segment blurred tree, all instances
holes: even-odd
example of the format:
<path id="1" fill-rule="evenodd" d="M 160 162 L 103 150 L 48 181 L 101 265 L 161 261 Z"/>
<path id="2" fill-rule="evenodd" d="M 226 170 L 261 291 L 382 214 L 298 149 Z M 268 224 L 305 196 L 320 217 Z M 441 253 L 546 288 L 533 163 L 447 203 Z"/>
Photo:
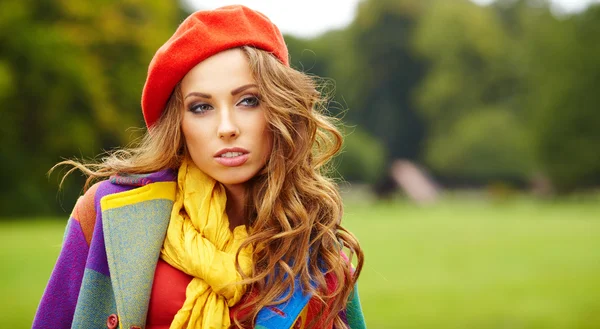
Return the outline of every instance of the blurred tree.
<path id="1" fill-rule="evenodd" d="M 351 25 L 346 29 L 329 32 L 311 40 L 286 37 L 292 60 L 292 65 L 306 72 L 334 79 L 336 88 L 334 102 L 329 104 L 330 111 L 335 115 L 343 115 L 344 121 L 361 127 L 354 136 L 363 136 L 366 142 L 384 146 L 385 152 L 380 153 L 384 158 L 384 166 L 376 165 L 377 175 L 374 175 L 373 169 L 357 171 L 350 165 L 346 166 L 344 162 L 350 159 L 366 164 L 374 160 L 378 163 L 380 156 L 370 160 L 361 157 L 374 155 L 369 151 L 363 151 L 351 145 L 360 145 L 352 134 L 348 136 L 348 145 L 340 163 L 339 171 L 346 179 L 372 182 L 384 175 L 385 162 L 393 158 L 418 159 L 421 147 L 421 142 L 425 134 L 423 122 L 416 111 L 411 95 L 412 90 L 416 87 L 423 74 L 423 66 L 417 54 L 412 50 L 412 40 L 415 28 L 426 3 L 430 1 L 404 0 L 367 0 L 360 3 L 357 16 Z"/>
<path id="2" fill-rule="evenodd" d="M 359 77 L 361 73 L 358 68 L 355 52 L 352 48 L 352 35 L 347 30 L 330 31 L 314 39 L 304 39 L 291 36 L 285 36 L 290 54 L 291 65 L 297 69 L 309 74 L 317 75 L 322 92 L 327 96 L 331 98 L 328 104 L 328 109 L 331 115 L 341 118 L 345 122 L 351 124 L 359 117 L 355 114 L 356 109 L 353 105 L 356 99 L 354 90 L 359 89 L 364 85 Z M 345 180 L 356 182 L 376 183 L 384 174 L 387 152 L 379 140 L 364 129 L 365 125 L 351 127 L 340 127 L 345 136 L 343 152 L 335 160 L 337 174 L 341 175 Z"/>
<path id="3" fill-rule="evenodd" d="M 362 182 L 370 184 L 374 184 L 378 182 L 385 173 L 387 152 L 381 143 L 375 138 L 366 132 L 360 127 L 348 128 L 345 134 L 344 146 L 342 151 L 335 161 L 338 163 L 337 169 L 346 181 L 355 182 Z"/>
<path id="4" fill-rule="evenodd" d="M 527 91 L 525 98 L 527 107 L 530 111 L 530 121 L 539 167 L 551 180 L 559 192 L 570 192 L 578 187 L 596 185 L 600 183 L 600 98 L 597 88 L 600 82 L 600 4 L 590 6 L 584 13 L 558 19 L 548 11 L 534 16 L 530 15 L 522 24 L 526 27 L 527 73 L 526 79 Z"/>
<path id="5" fill-rule="evenodd" d="M 105 149 L 126 143 L 130 138 L 125 128 L 144 125 L 139 109 L 139 101 L 148 63 L 154 52 L 175 28 L 180 15 L 176 3 L 154 0 L 98 1 L 52 0 L 29 1 L 5 0 L 0 3 L 0 97 L 3 105 L 0 114 L 3 125 L 0 131 L 1 164 L 0 215 L 45 213 L 58 207 L 52 196 L 56 194 L 56 185 L 48 183 L 45 173 L 61 157 L 91 157 Z M 70 201 L 80 191 L 79 187 L 67 189 Z"/>
<path id="6" fill-rule="evenodd" d="M 424 123 L 416 108 L 411 96 L 413 91 L 423 77 L 424 65 L 422 59 L 413 49 L 414 33 L 424 11 L 431 1 L 427 0 L 368 0 L 360 3 L 355 21 L 350 27 L 351 39 L 351 50 L 354 55 L 353 66 L 341 65 L 338 71 L 349 70 L 344 81 L 342 94 L 352 106 L 348 116 L 349 120 L 358 123 L 383 142 L 391 158 L 417 159 L 420 155 L 422 141 L 425 135 Z"/>
<path id="7" fill-rule="evenodd" d="M 439 175 L 446 177 L 456 177 L 483 182 L 494 179 L 513 179 L 524 180 L 532 169 L 531 146 L 519 96 L 521 92 L 520 53 L 514 49 L 517 43 L 507 31 L 500 16 L 490 7 L 478 6 L 467 0 L 460 0 L 449 2 L 440 0 L 433 2 L 424 15 L 416 34 L 416 49 L 428 59 L 430 65 L 427 74 L 416 95 L 420 109 L 426 118 L 429 131 L 425 152 L 426 163 Z"/>

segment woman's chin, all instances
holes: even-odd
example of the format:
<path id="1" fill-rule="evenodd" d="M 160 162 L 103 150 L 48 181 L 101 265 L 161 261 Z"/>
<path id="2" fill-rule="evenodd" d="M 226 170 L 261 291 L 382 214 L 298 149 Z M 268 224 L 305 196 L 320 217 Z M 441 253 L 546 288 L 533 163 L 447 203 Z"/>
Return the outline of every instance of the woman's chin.
<path id="1" fill-rule="evenodd" d="M 220 183 L 227 187 L 230 187 L 243 185 L 247 183 L 253 176 L 254 175 L 242 175 L 236 176 L 230 175 L 226 177 L 212 177 Z"/>

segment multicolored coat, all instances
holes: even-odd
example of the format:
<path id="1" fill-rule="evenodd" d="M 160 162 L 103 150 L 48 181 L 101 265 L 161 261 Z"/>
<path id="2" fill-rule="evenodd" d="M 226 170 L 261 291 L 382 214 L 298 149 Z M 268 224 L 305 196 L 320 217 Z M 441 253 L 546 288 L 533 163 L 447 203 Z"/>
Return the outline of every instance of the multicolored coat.
<path id="1" fill-rule="evenodd" d="M 119 328 L 144 328 L 146 320 L 153 278 L 161 247 L 165 236 L 176 189 L 175 173 L 168 170 L 151 174 L 122 177 L 118 176 L 94 185 L 78 201 L 68 222 L 64 237 L 62 249 L 37 311 L 32 328 L 104 328 L 110 315 L 118 314 Z M 255 328 L 291 328 L 305 308 L 310 297 L 300 291 L 294 291 L 294 297 L 275 312 L 267 308 L 260 311 Z M 344 315 L 351 329 L 365 328 L 364 321 L 356 288 Z"/>

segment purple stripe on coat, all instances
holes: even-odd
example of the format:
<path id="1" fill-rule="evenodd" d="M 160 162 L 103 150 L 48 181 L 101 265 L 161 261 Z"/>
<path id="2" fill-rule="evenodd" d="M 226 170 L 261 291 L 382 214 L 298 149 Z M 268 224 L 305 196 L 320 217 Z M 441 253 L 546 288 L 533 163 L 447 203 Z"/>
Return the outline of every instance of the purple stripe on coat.
<path id="1" fill-rule="evenodd" d="M 39 306 L 32 328 L 60 328 L 60 324 L 70 324 L 72 321 L 84 271 L 86 259 L 88 251 L 88 246 L 82 231 L 81 226 L 77 220 L 70 218 L 68 222 L 68 226 L 66 230 L 61 251 Z"/>
<path id="2" fill-rule="evenodd" d="M 108 265 L 107 256 L 105 250 L 105 244 L 102 224 L 102 220 L 96 220 L 94 231 L 92 237 L 91 244 L 86 267 L 93 270 L 98 272 L 106 276 L 110 276 L 110 273 Z M 96 219 L 100 219 L 100 215 L 98 215 Z M 97 211 L 98 211 L 99 207 L 96 207 Z"/>
<path id="3" fill-rule="evenodd" d="M 167 169 L 165 170 L 159 171 L 148 176 L 149 179 L 153 182 L 164 182 L 175 181 L 177 177 L 177 171 L 175 171 L 171 169 Z"/>

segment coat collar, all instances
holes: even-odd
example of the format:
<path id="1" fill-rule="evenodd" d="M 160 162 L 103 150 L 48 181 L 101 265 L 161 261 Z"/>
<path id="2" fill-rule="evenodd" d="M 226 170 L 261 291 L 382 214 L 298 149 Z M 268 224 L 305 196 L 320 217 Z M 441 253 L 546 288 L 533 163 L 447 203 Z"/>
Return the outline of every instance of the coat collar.
<path id="1" fill-rule="evenodd" d="M 166 169 L 159 171 L 155 172 L 146 174 L 119 174 L 111 176 L 109 180 L 113 184 L 123 186 L 128 186 L 135 187 L 144 186 L 151 183 L 159 182 L 176 181 L 177 175 L 177 171 L 173 169 Z"/>

